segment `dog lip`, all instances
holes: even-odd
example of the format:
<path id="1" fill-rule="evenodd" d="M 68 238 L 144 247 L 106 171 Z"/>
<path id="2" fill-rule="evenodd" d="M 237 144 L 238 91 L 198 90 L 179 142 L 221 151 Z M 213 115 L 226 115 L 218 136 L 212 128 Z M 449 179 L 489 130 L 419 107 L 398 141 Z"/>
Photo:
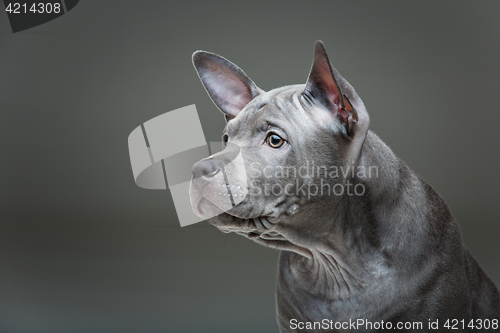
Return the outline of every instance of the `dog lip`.
<path id="1" fill-rule="evenodd" d="M 284 239 L 280 233 L 275 230 L 275 225 L 267 221 L 267 218 L 262 216 L 257 218 L 249 219 L 242 219 L 247 221 L 244 226 L 228 226 L 227 228 L 239 234 L 246 236 L 250 238 L 261 237 L 264 239 L 275 239 L 276 237 L 280 237 L 280 239 Z"/>
<path id="2" fill-rule="evenodd" d="M 239 214 L 238 212 L 234 212 L 232 208 L 231 210 L 226 211 L 226 213 L 230 215 L 239 219 L 245 220 L 249 220 L 265 218 L 267 219 L 269 217 L 261 214 L 263 213 L 261 213 L 253 215 L 249 215 Z M 233 208 L 237 207 L 239 206 L 235 206 Z"/>
<path id="3" fill-rule="evenodd" d="M 196 214 L 203 218 L 210 218 L 221 214 L 225 212 L 216 204 L 204 196 L 202 196 L 198 202 L 196 206 Z"/>
<path id="4" fill-rule="evenodd" d="M 252 240 L 262 245 L 282 250 L 287 250 L 292 251 L 309 258 L 312 258 L 310 250 L 300 245 L 293 243 L 282 234 L 275 230 L 275 225 L 267 220 L 266 215 L 251 219 L 241 219 L 242 220 L 246 220 L 243 226 L 227 225 L 217 225 L 217 223 L 211 223 L 224 233 L 229 233 L 233 232 Z M 250 221 L 252 220 L 259 220 L 262 225 L 258 226 L 256 221 Z M 226 212 L 225 214 L 234 216 Z M 236 218 L 240 219 L 236 216 Z"/>
<path id="5" fill-rule="evenodd" d="M 244 236 L 250 239 L 257 239 L 259 238 L 264 241 L 287 241 L 287 239 L 282 235 L 274 231 L 261 232 L 258 230 L 246 231 L 238 230 L 234 230 L 228 229 L 229 231 L 233 231 L 237 234 Z"/>

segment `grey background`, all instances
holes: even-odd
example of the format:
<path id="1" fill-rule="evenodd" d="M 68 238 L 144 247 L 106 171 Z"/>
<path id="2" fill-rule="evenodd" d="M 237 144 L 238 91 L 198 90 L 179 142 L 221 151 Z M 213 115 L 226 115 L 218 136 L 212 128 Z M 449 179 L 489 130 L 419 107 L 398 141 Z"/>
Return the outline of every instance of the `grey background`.
<path id="1" fill-rule="evenodd" d="M 223 2 L 109 1 L 81 1 L 71 12 L 51 22 L 17 34 L 11 32 L 5 13 L 0 13 L 0 285 L 0 332 L 275 332 L 274 288 L 278 253 L 237 236 L 226 236 L 204 222 L 184 229 L 179 226 L 169 192 L 143 190 L 134 185 L 127 147 L 127 135 L 140 124 L 164 112 L 195 103 L 200 113 L 207 140 L 218 141 L 224 124 L 223 117 L 208 98 L 191 64 L 191 53 L 200 48 L 223 55 L 241 66 L 262 89 L 305 82 L 311 63 L 314 41 L 322 38 L 336 67 L 360 93 L 371 115 L 372 127 L 405 162 L 425 178 L 446 200 L 463 229 L 465 243 L 496 283 L 500 286 L 499 159 L 500 85 L 500 1 L 385 1 L 273 2 L 269 4 L 250 2 Z"/>

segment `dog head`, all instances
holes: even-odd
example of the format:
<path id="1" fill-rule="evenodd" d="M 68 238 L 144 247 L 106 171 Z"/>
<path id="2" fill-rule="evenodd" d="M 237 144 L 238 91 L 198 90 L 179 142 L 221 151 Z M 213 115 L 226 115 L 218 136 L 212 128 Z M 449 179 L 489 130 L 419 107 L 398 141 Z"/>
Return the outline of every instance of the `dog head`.
<path id="1" fill-rule="evenodd" d="M 222 138 L 224 150 L 198 162 L 192 167 L 193 177 L 190 189 L 191 204 L 195 213 L 204 218 L 224 232 L 236 232 L 265 245 L 282 248 L 296 245 L 300 234 L 310 229 L 308 216 L 328 213 L 326 207 L 337 204 L 345 194 L 339 191 L 345 187 L 349 177 L 349 172 L 338 172 L 355 166 L 359 159 L 362 146 L 368 130 L 369 118 L 363 103 L 352 87 L 331 65 L 322 41 L 318 41 L 315 45 L 313 64 L 306 84 L 281 87 L 267 92 L 262 90 L 237 66 L 220 56 L 199 50 L 193 54 L 193 62 L 199 76 L 212 100 L 225 115 L 227 122 Z"/>

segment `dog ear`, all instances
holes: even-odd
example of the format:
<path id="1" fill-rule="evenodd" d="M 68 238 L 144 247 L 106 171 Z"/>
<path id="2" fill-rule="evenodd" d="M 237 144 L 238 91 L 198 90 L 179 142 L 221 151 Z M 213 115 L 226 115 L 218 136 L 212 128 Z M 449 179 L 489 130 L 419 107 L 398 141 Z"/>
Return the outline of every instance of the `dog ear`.
<path id="1" fill-rule="evenodd" d="M 315 43 L 315 49 L 313 62 L 307 82 L 304 94 L 305 95 L 315 100 L 319 100 L 324 105 L 331 111 L 333 116 L 337 116 L 342 117 L 343 109 L 343 96 L 333 74 L 332 68 L 323 44 L 320 40 Z"/>
<path id="2" fill-rule="evenodd" d="M 348 135 L 352 139 L 347 158 L 349 163 L 354 163 L 358 156 L 367 133 L 369 125 L 369 117 L 363 102 L 353 88 L 330 63 L 324 44 L 320 41 L 315 42 L 315 50 L 313 64 L 307 81 L 305 90 L 303 94 L 308 98 L 318 100 L 329 109 L 334 117 L 338 117 L 345 127 Z"/>
<path id="3" fill-rule="evenodd" d="M 226 59 L 215 54 L 203 51 L 196 51 L 192 57 L 195 68 L 204 86 L 215 105 L 225 114 L 227 122 L 232 119 L 254 98 L 263 92 L 253 82 L 240 68 Z"/>

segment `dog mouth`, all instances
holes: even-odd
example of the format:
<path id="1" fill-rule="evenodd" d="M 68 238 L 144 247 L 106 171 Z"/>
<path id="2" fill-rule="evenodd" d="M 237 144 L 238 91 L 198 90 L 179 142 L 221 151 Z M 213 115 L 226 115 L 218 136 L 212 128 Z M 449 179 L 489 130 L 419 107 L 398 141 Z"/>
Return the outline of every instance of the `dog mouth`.
<path id="1" fill-rule="evenodd" d="M 275 227 L 272 223 L 268 221 L 268 218 L 263 216 L 250 219 L 241 219 L 233 215 L 225 213 L 232 216 L 236 219 L 240 220 L 242 225 L 232 226 L 219 226 L 215 223 L 214 225 L 223 232 L 227 233 L 234 232 L 234 233 L 248 238 L 252 240 L 271 241 L 288 241 L 285 237 L 274 229 Z"/>
<path id="2" fill-rule="evenodd" d="M 267 216 L 259 216 L 247 218 L 244 218 L 230 211 L 224 211 L 215 203 L 203 196 L 196 205 L 199 216 L 210 217 L 206 219 L 213 225 L 225 233 L 233 232 L 246 237 L 250 239 L 255 240 L 259 238 L 263 240 L 276 241 L 286 241 L 285 237 L 273 229 L 276 227 L 269 219 Z M 221 223 L 225 219 L 222 215 L 227 215 L 231 217 L 231 224 Z"/>
<path id="3" fill-rule="evenodd" d="M 222 214 L 207 221 L 215 226 L 221 231 L 225 233 L 235 232 L 234 233 L 245 237 L 261 245 L 280 250 L 291 251 L 308 258 L 312 258 L 311 252 L 306 248 L 291 242 L 288 238 L 279 231 L 277 225 L 269 221 L 268 217 L 262 216 L 249 219 L 242 219 L 227 213 Z"/>
<path id="4" fill-rule="evenodd" d="M 263 215 L 261 211 L 255 211 L 249 215 L 245 214 L 241 215 L 232 209 L 223 210 L 214 202 L 202 195 L 198 195 L 196 199 L 197 203 L 193 205 L 196 214 L 204 218 L 211 224 L 224 233 L 234 233 L 245 237 L 261 245 L 280 250 L 285 250 L 294 252 L 311 259 L 312 255 L 308 249 L 291 242 L 286 236 L 286 233 L 281 232 L 282 227 L 278 225 L 279 219 L 269 216 Z M 234 209 L 239 206 L 233 206 Z"/>
<path id="5" fill-rule="evenodd" d="M 208 220 L 209 219 L 217 216 L 225 212 L 215 203 L 205 197 L 203 197 L 197 202 L 195 213 L 199 216 Z"/>
<path id="6" fill-rule="evenodd" d="M 246 232 L 239 231 L 235 231 L 235 233 L 246 237 L 250 239 L 255 239 L 259 238 L 263 240 L 278 241 L 287 241 L 284 236 L 280 234 L 275 231 L 260 232 L 256 231 Z"/>
<path id="7" fill-rule="evenodd" d="M 247 187 L 242 184 L 229 184 L 222 178 L 220 182 L 212 181 L 208 181 L 202 178 L 193 178 L 191 181 L 189 193 L 191 205 L 194 213 L 200 217 L 206 220 L 232 210 L 245 200 L 247 197 Z"/>
<path id="8" fill-rule="evenodd" d="M 276 226 L 273 222 L 270 221 L 270 217 L 262 215 L 262 212 L 253 212 L 257 215 L 254 217 L 245 215 L 241 215 L 232 209 L 224 210 L 215 202 L 204 196 L 200 196 L 198 203 L 193 206 L 197 215 L 204 218 L 210 223 L 216 227 L 221 231 L 225 233 L 235 233 L 253 240 L 272 241 L 287 241 L 285 237 L 275 230 Z"/>

